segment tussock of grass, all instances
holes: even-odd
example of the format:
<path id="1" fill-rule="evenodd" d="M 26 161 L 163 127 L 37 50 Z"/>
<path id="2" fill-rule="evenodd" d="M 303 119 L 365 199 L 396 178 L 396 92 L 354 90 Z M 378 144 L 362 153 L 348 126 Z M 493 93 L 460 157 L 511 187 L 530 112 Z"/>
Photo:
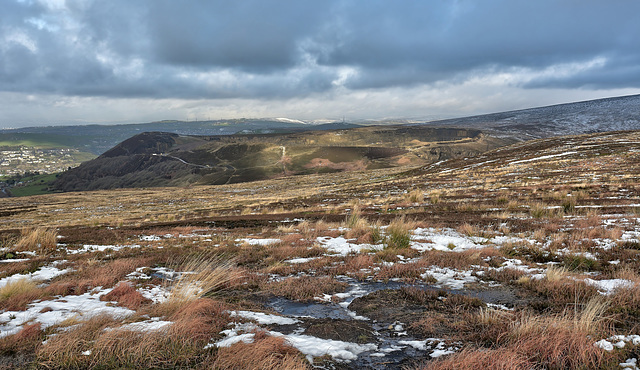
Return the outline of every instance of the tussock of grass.
<path id="1" fill-rule="evenodd" d="M 43 254 L 50 254 L 56 251 L 57 245 L 57 233 L 54 228 L 37 227 L 35 228 L 26 228 L 21 230 L 21 236 L 16 245 L 16 249 L 20 251 L 36 251 Z"/>
<path id="2" fill-rule="evenodd" d="M 507 370 L 522 370 L 531 369 L 532 365 L 525 356 L 512 349 L 480 349 L 466 348 L 461 351 L 451 355 L 423 365 L 415 368 L 421 370 L 471 370 L 484 369 Z"/>
<path id="3" fill-rule="evenodd" d="M 504 268 L 499 270 L 493 269 L 487 270 L 483 276 L 484 277 L 498 282 L 507 283 L 511 283 L 517 281 L 521 278 L 527 274 L 523 271 L 518 269 L 510 268 Z"/>
<path id="4" fill-rule="evenodd" d="M 8 282 L 7 284 L 0 288 L 0 301 L 4 301 L 11 297 L 19 294 L 23 294 L 37 289 L 37 284 L 30 279 L 26 278 L 21 279 Z"/>
<path id="5" fill-rule="evenodd" d="M 220 337 L 219 333 L 229 322 L 227 307 L 215 301 L 206 298 L 187 302 L 167 317 L 172 324 L 154 332 L 138 332 L 118 328 L 119 324 L 109 316 L 101 316 L 95 317 L 55 336 L 50 338 L 36 353 L 40 366 L 49 368 L 191 368 L 203 365 L 213 355 L 212 350 L 204 348 L 208 343 Z M 148 313 L 158 313 L 161 307 L 156 307 Z M 90 351 L 90 355 L 83 355 L 84 351 Z"/>
<path id="6" fill-rule="evenodd" d="M 25 324 L 19 332 L 13 335 L 0 338 L 0 355 L 30 354 L 40 345 L 45 338 L 44 332 L 41 329 L 41 323 L 34 323 L 32 324 Z"/>
<path id="7" fill-rule="evenodd" d="M 601 329 L 610 318 L 605 317 L 605 314 L 611 303 L 600 296 L 596 296 L 588 301 L 580 313 L 574 315 L 574 319 L 573 328 L 579 332 L 590 333 L 594 333 Z"/>
<path id="8" fill-rule="evenodd" d="M 377 272 L 376 277 L 384 281 L 387 281 L 391 279 L 396 278 L 402 279 L 408 281 L 413 281 L 420 278 L 420 277 L 427 265 L 421 259 L 421 261 L 410 263 L 404 263 L 402 264 L 398 263 L 388 266 L 384 266 Z"/>
<path id="9" fill-rule="evenodd" d="M 403 217 L 394 219 L 390 224 L 385 231 L 387 235 L 384 244 L 384 248 L 397 249 L 402 249 L 409 248 L 411 243 L 411 231 L 414 227 L 413 223 L 408 221 Z"/>
<path id="10" fill-rule="evenodd" d="M 77 265 L 77 271 L 67 275 L 61 280 L 53 283 L 46 289 L 49 291 L 54 291 L 58 294 L 64 295 L 69 294 L 82 294 L 93 288 L 98 287 L 108 288 L 113 286 L 118 282 L 124 279 L 126 275 L 134 271 L 139 267 L 149 266 L 154 259 L 146 257 L 134 257 L 132 258 L 122 258 L 104 263 L 94 260 L 86 260 Z"/>
<path id="11" fill-rule="evenodd" d="M 602 368 L 605 362 L 606 353 L 593 345 L 593 340 L 590 336 L 593 332 L 583 330 L 586 328 L 595 329 L 596 322 L 586 322 L 595 319 L 589 312 L 586 318 L 579 317 L 576 321 L 565 317 L 553 317 L 549 318 L 537 317 L 525 317 L 515 323 L 511 335 L 509 346 L 528 356 L 532 364 L 538 364 L 547 368 L 567 369 Z"/>
<path id="12" fill-rule="evenodd" d="M 9 282 L 9 283 L 0 288 L 0 309 L 13 311 L 26 309 L 27 304 L 43 296 L 42 290 L 38 287 L 36 283 L 30 279 L 25 278 Z"/>
<path id="13" fill-rule="evenodd" d="M 467 269 L 474 265 L 484 265 L 487 263 L 481 258 L 491 256 L 491 252 L 486 248 L 481 250 L 470 250 L 459 253 L 454 253 L 435 250 L 429 251 L 422 254 L 421 259 L 422 262 L 425 266 L 434 265 L 441 267 L 446 267 L 458 269 Z"/>
<path id="14" fill-rule="evenodd" d="M 135 289 L 129 282 L 120 282 L 112 291 L 107 294 L 100 297 L 101 300 L 106 301 L 117 301 L 119 305 L 130 309 L 135 310 L 139 309 L 141 305 L 152 302 L 150 300 L 142 296 L 142 294 Z"/>
<path id="15" fill-rule="evenodd" d="M 233 260 L 226 260 L 218 256 L 210 256 L 202 255 L 188 260 L 181 264 L 177 270 L 182 272 L 179 278 L 175 281 L 171 287 L 169 299 L 169 303 L 178 303 L 182 304 L 197 299 L 226 287 L 231 283 L 238 280 L 241 276 L 240 271 L 236 268 Z"/>
<path id="16" fill-rule="evenodd" d="M 414 203 L 420 203 L 424 202 L 424 193 L 422 190 L 418 189 L 413 189 L 405 195 L 405 198 L 407 202 Z"/>
<path id="17" fill-rule="evenodd" d="M 599 296 L 598 290 L 593 286 L 587 284 L 582 280 L 577 280 L 569 278 L 563 278 L 564 271 L 558 269 L 559 272 L 552 272 L 547 277 L 540 279 L 527 279 L 521 278 L 517 283 L 521 286 L 537 293 L 542 298 L 531 302 L 531 306 L 539 310 L 555 309 L 554 310 L 562 309 L 568 305 L 572 305 L 576 302 L 580 302 L 587 301 L 594 297 Z"/>
<path id="18" fill-rule="evenodd" d="M 332 294 L 344 291 L 348 285 L 333 278 L 329 277 L 319 277 L 303 276 L 289 278 L 279 281 L 267 283 L 263 287 L 263 289 L 275 295 L 284 297 L 295 300 L 304 301 L 310 301 L 317 297 L 321 297 L 325 294 Z"/>
<path id="19" fill-rule="evenodd" d="M 550 218 L 556 216 L 557 216 L 557 211 L 553 209 L 549 209 L 548 205 L 541 203 L 538 202 L 530 205 L 529 210 L 530 215 L 534 218 Z"/>
<path id="20" fill-rule="evenodd" d="M 344 226 L 348 228 L 352 229 L 364 226 L 367 227 L 367 222 L 361 216 L 361 210 L 359 206 L 355 205 L 352 210 L 350 214 L 347 215 L 344 222 Z"/>
<path id="21" fill-rule="evenodd" d="M 547 269 L 545 273 L 545 277 L 548 282 L 558 282 L 562 280 L 567 278 L 568 274 L 568 273 L 567 269 L 563 267 L 559 267 L 555 265 L 550 265 Z"/>
<path id="22" fill-rule="evenodd" d="M 352 255 L 345 257 L 344 262 L 334 267 L 331 271 L 332 274 L 339 275 L 346 275 L 353 276 L 359 279 L 364 279 L 372 274 L 371 268 L 376 265 L 376 257 L 368 254 L 358 254 L 356 255 Z"/>
<path id="23" fill-rule="evenodd" d="M 640 290 L 637 285 L 630 287 L 623 287 L 618 289 L 611 295 L 609 297 L 611 303 L 607 313 L 612 316 L 614 325 L 619 328 L 627 330 L 632 329 L 636 329 L 640 324 Z"/>
<path id="24" fill-rule="evenodd" d="M 264 370 L 279 369 L 287 370 L 310 369 L 310 365 L 296 349 L 288 345 L 284 339 L 266 335 L 260 331 L 255 334 L 253 343 L 249 344 L 239 342 L 228 348 L 219 348 L 216 358 L 211 367 L 217 369 L 260 369 Z"/>
<path id="25" fill-rule="evenodd" d="M 42 346 L 36 352 L 36 357 L 40 366 L 49 368 L 66 369 L 72 369 L 89 368 L 92 362 L 89 356 L 83 356 L 82 353 L 91 349 L 91 345 L 108 327 L 115 326 L 115 321 L 113 317 L 106 315 L 101 315 L 93 317 L 89 320 L 78 325 L 69 330 L 52 337 Z"/>
<path id="26" fill-rule="evenodd" d="M 525 312 L 513 313 L 481 308 L 469 321 L 472 325 L 466 339 L 472 341 L 481 347 L 475 348 L 470 346 L 460 352 L 421 367 L 421 369 L 470 369 L 480 367 L 490 369 L 526 369 L 537 368 L 560 369 L 608 368 L 615 363 L 615 358 L 593 345 L 593 338 L 608 333 L 607 324 L 609 320 L 603 316 L 608 305 L 602 298 L 598 297 L 589 301 L 581 311 L 550 316 L 537 316 Z"/>
<path id="27" fill-rule="evenodd" d="M 473 226 L 468 223 L 464 223 L 457 228 L 457 231 L 461 234 L 468 236 L 476 236 L 480 234 L 479 228 L 477 226 Z"/>

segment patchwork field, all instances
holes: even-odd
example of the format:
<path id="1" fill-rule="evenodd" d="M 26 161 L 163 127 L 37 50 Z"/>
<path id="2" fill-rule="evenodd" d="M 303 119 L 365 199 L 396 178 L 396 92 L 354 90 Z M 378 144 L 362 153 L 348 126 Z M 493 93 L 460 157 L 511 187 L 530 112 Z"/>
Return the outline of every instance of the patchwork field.
<path id="1" fill-rule="evenodd" d="M 309 175 L 230 185 L 115 190 L 0 199 L 0 368 L 281 368 L 532 369 L 635 368 L 640 352 L 640 131 L 627 131 L 527 141 L 472 157 L 446 160 L 429 165 Z"/>

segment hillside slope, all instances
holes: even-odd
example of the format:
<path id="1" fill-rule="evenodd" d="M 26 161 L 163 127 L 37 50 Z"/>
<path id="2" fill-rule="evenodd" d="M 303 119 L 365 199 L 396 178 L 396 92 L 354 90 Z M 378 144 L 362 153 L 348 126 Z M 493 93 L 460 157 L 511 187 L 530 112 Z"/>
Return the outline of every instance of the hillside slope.
<path id="1" fill-rule="evenodd" d="M 422 126 L 373 126 L 343 130 L 313 131 L 283 134 L 238 135 L 216 136 L 187 136 L 169 133 L 143 133 L 126 140 L 97 158 L 62 174 L 56 182 L 54 187 L 66 191 L 105 189 L 127 187 L 182 186 L 193 184 L 223 184 L 259 180 L 283 176 L 383 168 L 412 164 L 428 163 L 449 158 L 475 155 L 486 150 L 507 144 L 509 140 L 487 137 L 478 130 L 471 130 Z"/>
<path id="2" fill-rule="evenodd" d="M 482 130 L 500 137 L 514 137 L 523 140 L 590 133 L 625 130 L 640 130 L 640 95 L 632 95 L 542 107 L 483 115 L 438 121 L 429 123 L 437 126 L 464 127 Z"/>

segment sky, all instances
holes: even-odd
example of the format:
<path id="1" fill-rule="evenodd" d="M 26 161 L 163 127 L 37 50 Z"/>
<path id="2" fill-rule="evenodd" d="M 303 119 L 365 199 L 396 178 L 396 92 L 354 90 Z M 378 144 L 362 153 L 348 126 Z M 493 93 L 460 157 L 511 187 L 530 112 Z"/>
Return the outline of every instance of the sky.
<path id="1" fill-rule="evenodd" d="M 463 116 L 640 93 L 640 2 L 636 0 L 321 0 L 0 0 L 0 128 L 64 124 L 144 122 L 167 119 L 192 120 L 281 117 L 305 120 L 358 120 L 400 118 L 423 120 Z"/>

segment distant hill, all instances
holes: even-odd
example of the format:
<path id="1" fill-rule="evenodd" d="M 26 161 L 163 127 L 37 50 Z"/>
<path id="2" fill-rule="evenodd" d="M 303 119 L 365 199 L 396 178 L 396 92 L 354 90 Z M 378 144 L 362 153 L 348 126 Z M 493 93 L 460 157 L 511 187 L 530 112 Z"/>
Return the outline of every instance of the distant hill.
<path id="1" fill-rule="evenodd" d="M 94 159 L 61 174 L 54 184 L 57 189 L 67 191 L 105 189 L 127 187 L 182 186 L 193 184 L 217 184 L 234 183 L 294 175 L 371 169 L 432 162 L 449 158 L 469 156 L 506 144 L 510 140 L 490 138 L 475 130 L 402 125 L 361 127 L 340 130 L 308 131 L 288 133 L 219 135 L 215 136 L 194 136 L 160 132 L 142 133 L 126 140 Z"/>
<path id="2" fill-rule="evenodd" d="M 542 107 L 468 117 L 429 122 L 429 124 L 437 126 L 462 127 L 482 130 L 494 136 L 516 138 L 523 140 L 590 133 L 626 130 L 640 130 L 640 95 L 632 95 Z"/>

